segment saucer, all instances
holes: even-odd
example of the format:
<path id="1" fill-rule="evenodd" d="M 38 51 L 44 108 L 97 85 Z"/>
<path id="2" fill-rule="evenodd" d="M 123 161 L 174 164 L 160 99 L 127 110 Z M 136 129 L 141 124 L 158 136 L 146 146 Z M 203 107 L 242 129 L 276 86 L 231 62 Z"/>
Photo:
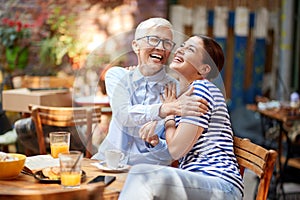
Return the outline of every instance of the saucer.
<path id="1" fill-rule="evenodd" d="M 90 164 L 92 165 L 103 171 L 110 172 L 114 172 L 116 173 L 121 172 L 125 172 L 129 170 L 130 166 L 125 164 L 119 164 L 118 168 L 114 169 L 108 167 L 105 161 L 100 161 L 102 162 L 92 163 Z"/>

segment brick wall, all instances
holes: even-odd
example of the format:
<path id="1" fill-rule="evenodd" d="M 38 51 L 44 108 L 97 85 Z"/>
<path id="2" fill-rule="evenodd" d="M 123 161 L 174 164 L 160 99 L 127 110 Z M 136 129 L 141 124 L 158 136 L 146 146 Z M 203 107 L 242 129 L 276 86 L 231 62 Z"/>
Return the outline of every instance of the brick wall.
<path id="1" fill-rule="evenodd" d="M 0 0 L 0 19 L 7 17 L 13 19 L 19 18 L 23 22 L 33 24 L 36 26 L 32 29 L 30 52 L 30 58 L 28 66 L 25 70 L 25 73 L 33 75 L 45 75 L 42 73 L 48 73 L 48 70 L 40 70 L 44 67 L 39 65 L 39 41 L 49 33 L 48 28 L 50 27 L 45 26 L 45 22 L 50 13 L 53 8 L 58 6 L 62 8 L 62 15 L 74 14 L 76 17 L 76 27 L 74 30 L 76 37 L 82 44 L 86 50 L 84 54 L 89 54 L 92 48 L 92 41 L 94 44 L 101 44 L 105 41 L 109 41 L 114 35 L 118 35 L 121 32 L 128 32 L 133 28 L 141 21 L 147 18 L 156 16 L 167 17 L 167 0 L 157 0 L 153 1 L 143 0 L 115 0 L 110 3 L 102 3 L 98 0 L 41 0 Z M 125 37 L 126 41 L 118 41 L 118 39 L 122 40 L 124 37 L 116 37 L 117 41 L 115 44 L 124 45 L 130 45 L 132 37 Z M 84 65 L 85 57 L 83 57 L 78 60 L 79 65 Z M 130 58 L 125 60 L 128 64 L 135 61 Z M 114 49 L 120 49 L 117 45 Z M 108 2 L 107 0 L 102 2 Z"/>

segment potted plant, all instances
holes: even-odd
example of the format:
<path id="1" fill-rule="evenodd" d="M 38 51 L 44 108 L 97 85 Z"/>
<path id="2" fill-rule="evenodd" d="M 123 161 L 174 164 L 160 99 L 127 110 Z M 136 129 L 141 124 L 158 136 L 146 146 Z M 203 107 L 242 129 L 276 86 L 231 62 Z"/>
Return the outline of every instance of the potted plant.
<path id="1" fill-rule="evenodd" d="M 12 20 L 8 18 L 3 18 L 1 22 L 3 23 L 0 27 L 0 37 L 1 41 L 0 43 L 3 49 L 5 56 L 6 63 L 4 65 L 4 69 L 9 72 L 11 72 L 16 69 L 22 69 L 26 66 L 28 59 L 28 48 L 30 44 L 29 37 L 30 39 L 31 33 L 30 28 L 33 26 L 31 25 L 23 22 L 17 19 L 18 20 Z"/>
<path id="2" fill-rule="evenodd" d="M 53 72 L 57 71 L 60 66 L 66 64 L 63 62 L 68 62 L 69 64 L 79 55 L 83 52 L 83 46 L 77 41 L 76 36 L 75 15 L 69 14 L 67 15 L 62 13 L 62 7 L 55 6 L 52 11 L 45 23 L 47 31 L 47 33 L 43 39 L 39 43 L 40 51 L 39 56 L 42 66 L 52 70 Z"/>

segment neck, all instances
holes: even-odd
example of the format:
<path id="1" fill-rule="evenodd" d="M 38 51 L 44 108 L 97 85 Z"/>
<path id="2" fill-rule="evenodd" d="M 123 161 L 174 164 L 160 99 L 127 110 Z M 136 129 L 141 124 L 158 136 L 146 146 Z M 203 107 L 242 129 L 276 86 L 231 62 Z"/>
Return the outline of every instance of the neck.
<path id="1" fill-rule="evenodd" d="M 143 76 L 152 76 L 156 74 L 162 70 L 163 68 L 164 67 L 158 68 L 160 67 L 155 67 L 138 65 L 138 68 L 140 72 Z"/>

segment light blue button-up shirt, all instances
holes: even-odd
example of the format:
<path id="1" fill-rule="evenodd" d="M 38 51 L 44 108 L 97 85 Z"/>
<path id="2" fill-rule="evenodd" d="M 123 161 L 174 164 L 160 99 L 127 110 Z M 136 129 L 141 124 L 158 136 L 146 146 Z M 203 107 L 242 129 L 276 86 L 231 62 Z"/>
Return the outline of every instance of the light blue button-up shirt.
<path id="1" fill-rule="evenodd" d="M 172 82 L 178 82 L 167 74 L 164 68 L 159 72 L 153 76 L 144 77 L 137 68 L 131 72 L 121 67 L 113 67 L 107 71 L 105 78 L 106 89 L 110 100 L 110 105 L 112 109 L 112 117 L 109 128 L 108 134 L 100 146 L 97 154 L 92 157 L 96 159 L 105 160 L 104 153 L 106 149 L 120 149 L 125 155 L 123 163 L 131 165 L 142 163 L 148 163 L 166 165 L 170 164 L 172 159 L 167 147 L 164 135 L 164 130 L 163 121 L 159 116 L 159 111 L 161 104 L 160 95 L 164 93 L 164 88 L 167 83 Z M 144 141 L 139 137 L 139 129 L 146 123 L 154 120 L 158 121 L 156 132 L 160 137 L 159 144 L 153 147 Z"/>

